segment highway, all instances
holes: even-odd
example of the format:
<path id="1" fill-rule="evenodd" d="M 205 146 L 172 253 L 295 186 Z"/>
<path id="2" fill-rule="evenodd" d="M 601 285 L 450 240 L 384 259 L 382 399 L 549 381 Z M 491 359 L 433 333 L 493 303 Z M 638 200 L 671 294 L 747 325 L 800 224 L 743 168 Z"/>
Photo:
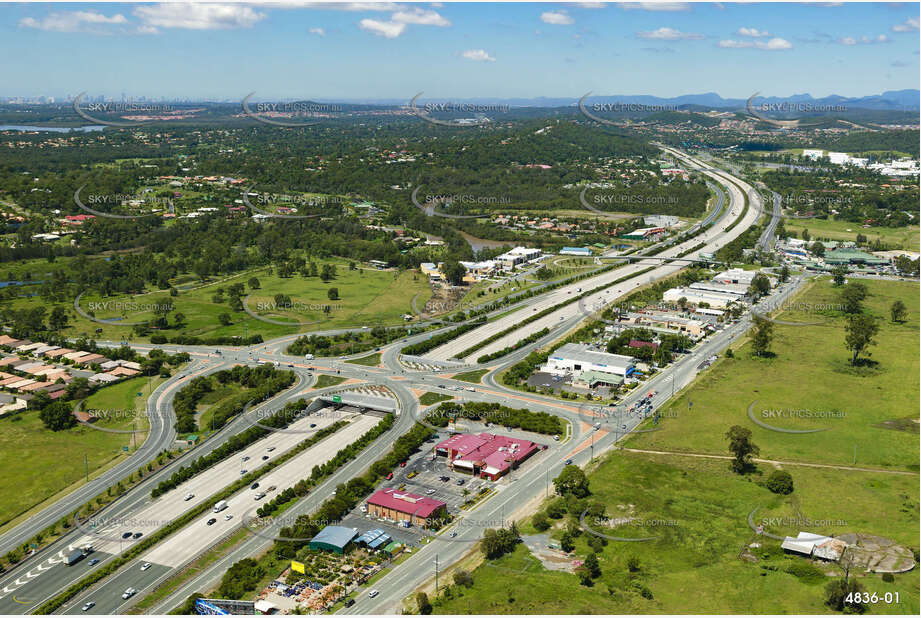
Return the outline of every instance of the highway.
<path id="1" fill-rule="evenodd" d="M 555 327 L 549 336 L 503 357 L 474 392 L 465 391 L 459 395 L 466 400 L 497 401 L 509 406 L 549 411 L 570 422 L 572 438 L 564 445 L 544 453 L 539 466 L 526 466 L 507 483 L 501 484 L 499 494 L 476 509 L 477 520 L 503 519 L 546 489 L 548 479 L 558 473 L 567 458 L 582 463 L 612 446 L 643 419 L 623 416 L 621 411 L 652 389 L 659 391 L 652 400 L 657 408 L 695 376 L 703 360 L 720 350 L 749 326 L 746 318 L 710 337 L 698 348 L 627 397 L 615 414 L 599 416 L 603 428 L 595 432 L 577 404 L 509 389 L 494 381 L 497 371 L 520 360 L 535 347 L 549 341 L 586 318 L 586 307 L 596 310 L 655 278 L 666 277 L 685 265 L 649 259 L 519 302 L 521 308 L 445 345 L 461 350 L 539 310 L 573 298 L 580 288 L 593 288 L 646 268 L 654 269 L 561 309 L 477 351 L 475 357 L 513 343 L 548 324 Z M 381 366 L 369 367 L 345 362 L 346 358 L 324 358 L 306 362 L 283 353 L 296 334 L 249 347 L 206 349 L 201 346 L 134 344 L 139 351 L 159 346 L 171 352 L 188 351 L 194 360 L 186 371 L 211 372 L 240 363 L 276 362 L 298 374 L 298 383 L 260 408 L 302 398 L 313 382 L 310 368 L 364 383 L 386 387 L 396 399 L 397 416 L 392 428 L 285 512 L 286 520 L 316 510 L 337 486 L 364 472 L 394 441 L 414 424 L 418 408 L 417 398 L 409 389 L 430 390 L 471 386 L 443 376 L 455 363 L 439 364 L 435 357 L 432 370 L 410 371 L 401 361 L 399 350 L 407 344 L 431 337 L 431 330 L 382 347 Z M 230 526 L 222 517 L 207 536 L 195 533 L 208 527 L 196 521 L 62 606 L 61 613 L 78 612 L 87 599 L 98 603 L 92 610 L 103 613 L 125 611 L 154 586 L 235 529 L 242 515 L 235 512 Z M 102 512 L 109 521 L 160 519 L 162 524 L 239 477 L 242 452 L 187 481 L 196 496 L 187 504 L 176 500 L 188 490 L 179 487 L 159 498 L 157 507 L 151 505 L 150 488 L 172 473 L 177 464 L 150 476 Z M 57 562 L 68 547 L 83 543 L 78 531 L 61 539 L 37 558 L 0 579 L 0 612 L 20 614 L 31 610 L 87 573 L 87 559 L 70 568 Z M 755 198 L 743 216 L 744 194 L 756 195 L 746 183 L 667 147 L 666 152 L 698 168 L 725 188 L 730 204 L 724 209 L 721 191 L 717 207 L 708 215 L 715 224 L 698 236 L 666 249 L 654 258 L 673 257 L 704 242 L 703 251 L 714 251 L 749 228 L 761 214 L 761 203 Z M 453 542 L 434 541 L 375 585 L 383 592 L 376 600 L 361 598 L 348 613 L 378 613 L 390 611 L 431 573 L 430 556 L 438 553 L 441 564 L 447 566 L 476 542 L 482 528 L 465 526 Z M 232 563 L 268 548 L 283 524 L 275 521 L 259 535 L 251 535 L 225 555 L 198 572 L 149 611 L 163 614 L 183 602 L 190 593 L 214 586 Z M 129 542 L 120 539 L 129 526 L 149 534 L 153 529 L 131 523 L 104 529 L 117 538 L 94 541 L 101 566 Z M 251 424 L 242 415 L 184 458 L 203 455 Z M 162 421 L 171 429 L 171 403 L 179 377 L 160 388 L 149 404 L 167 412 Z M 278 487 L 309 475 L 307 463 L 299 475 L 288 463 L 270 473 Z M 253 448 L 253 455 L 272 440 L 289 449 L 306 435 L 295 440 L 275 431 Z M 130 599 L 120 599 L 127 586 L 142 591 Z M 348 388 L 347 384 L 308 393 L 329 393 Z M 149 570 L 139 570 L 144 561 L 154 564 Z"/>
<path id="2" fill-rule="evenodd" d="M 775 192 L 771 191 L 773 206 L 771 218 L 759 239 L 756 248 L 763 252 L 770 252 L 773 247 L 774 235 L 782 214 L 781 205 L 781 196 Z"/>
<path id="3" fill-rule="evenodd" d="M 544 328 L 554 329 L 567 319 L 584 312 L 582 306 L 595 307 L 609 304 L 652 281 L 667 277 L 682 269 L 685 265 L 678 263 L 659 264 L 657 260 L 635 262 L 589 279 L 560 288 L 528 303 L 529 306 L 489 322 L 458 337 L 427 353 L 424 357 L 442 361 L 460 357 L 467 349 L 484 340 L 519 324 L 538 310 L 573 299 L 584 291 L 599 288 L 628 276 L 632 278 L 617 284 L 616 289 L 608 289 L 589 295 L 581 302 L 574 302 L 505 335 L 461 359 L 468 363 L 475 362 L 476 358 L 508 347 Z M 728 216 L 720 218 L 717 224 L 697 236 L 670 247 L 655 257 L 675 257 L 703 243 L 699 251 L 712 253 L 736 238 L 757 221 L 761 214 L 760 196 L 745 182 L 734 178 L 728 174 L 667 147 L 663 147 L 670 155 L 697 165 L 699 170 L 724 186 L 728 192 L 730 201 Z M 750 197 L 752 202 L 743 217 L 744 192 Z M 651 268 L 649 272 L 639 273 Z"/>

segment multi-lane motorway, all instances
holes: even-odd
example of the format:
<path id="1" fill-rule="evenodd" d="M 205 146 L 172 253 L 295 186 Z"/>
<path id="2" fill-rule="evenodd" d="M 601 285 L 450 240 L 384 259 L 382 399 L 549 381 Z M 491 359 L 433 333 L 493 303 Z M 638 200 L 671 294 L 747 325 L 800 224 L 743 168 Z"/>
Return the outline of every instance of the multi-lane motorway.
<path id="1" fill-rule="evenodd" d="M 171 414 L 171 399 L 192 374 L 209 373 L 240 363 L 276 362 L 298 374 L 298 383 L 266 404 L 280 405 L 305 396 L 313 379 L 310 370 L 336 373 L 355 382 L 385 386 L 396 399 L 397 417 L 393 427 L 286 512 L 289 519 L 316 510 L 338 485 L 362 473 L 399 436 L 405 433 L 416 420 L 419 404 L 411 389 L 424 390 L 470 385 L 444 376 L 438 365 L 478 341 L 522 321 L 533 312 L 574 298 L 576 294 L 634 274 L 614 287 L 589 295 L 584 302 L 572 303 L 501 338 L 478 351 L 475 356 L 503 348 L 546 326 L 556 327 L 537 346 L 582 321 L 587 307 L 594 311 L 654 279 L 665 277 L 682 268 L 684 263 L 655 260 L 634 263 L 523 301 L 519 308 L 432 351 L 433 370 L 412 371 L 400 362 L 399 350 L 409 342 L 425 340 L 433 333 L 422 333 L 383 348 L 381 366 L 369 367 L 348 363 L 343 359 L 321 359 L 307 363 L 283 353 L 292 336 L 249 347 L 209 349 L 193 346 L 162 346 L 170 352 L 188 351 L 194 360 L 182 374 L 163 384 L 151 398 L 151 435 L 141 450 L 148 458 L 173 440 Z M 495 381 L 496 371 L 523 358 L 534 346 L 528 346 L 508 355 L 484 377 L 484 385 L 463 393 L 463 399 L 498 402 L 552 413 L 571 423 L 571 439 L 546 453 L 535 466 L 524 466 L 513 482 L 501 484 L 499 493 L 474 511 L 477 521 L 505 521 L 522 505 L 546 492 L 547 480 L 558 473 L 568 458 L 580 464 L 610 447 L 643 420 L 639 417 L 624 417 L 622 412 L 597 416 L 603 427 L 594 431 L 585 410 L 557 399 L 514 391 Z M 95 601 L 94 612 L 108 613 L 124 611 L 163 580 L 239 526 L 243 517 L 236 506 L 229 520 L 219 514 L 211 534 L 195 534 L 208 523 L 197 520 L 70 601 L 58 611 L 79 613 L 83 602 Z M 124 532 L 154 531 L 132 523 L 100 528 L 97 535 L 114 535 L 116 540 L 97 539 L 99 564 L 92 568 L 85 559 L 71 568 L 59 563 L 68 548 L 86 542 L 85 532 L 73 532 L 0 580 L 0 612 L 27 613 L 133 543 L 119 540 Z M 667 147 L 670 155 L 697 169 L 722 186 L 730 202 L 724 210 L 721 191 L 718 206 L 711 214 L 712 226 L 694 238 L 667 248 L 655 257 L 675 257 L 703 243 L 702 251 L 716 251 L 756 222 L 761 213 L 760 197 L 743 181 Z M 386 613 L 398 610 L 400 601 L 431 575 L 435 553 L 443 567 L 450 564 L 473 546 L 483 527 L 460 526 L 451 542 L 435 540 L 374 584 L 382 593 L 374 599 L 362 597 L 347 613 Z M 164 520 L 180 515 L 195 503 L 239 478 L 241 461 L 236 456 L 193 478 L 190 485 L 172 491 L 196 494 L 187 504 L 172 494 L 169 508 L 152 503 L 149 489 L 172 472 L 175 465 L 149 477 L 103 512 L 109 521 Z M 627 399 L 624 408 L 652 389 L 656 408 L 695 377 L 704 359 L 718 352 L 749 327 L 745 318 L 717 333 Z M 147 611 L 163 614 L 183 602 L 190 593 L 214 586 L 232 563 L 268 548 L 281 527 L 281 523 L 269 525 L 261 535 L 251 535 L 225 555 L 198 572 Z M 140 465 L 137 453 L 126 471 L 97 479 L 97 484 L 46 509 L 49 523 L 59 518 L 106 487 Z M 219 446 L 227 438 L 252 424 L 241 416 L 186 457 L 197 457 Z M 308 474 L 297 475 L 294 466 L 283 466 L 269 474 L 278 491 Z M 298 457 L 298 465 L 305 471 L 331 455 L 330 449 L 313 448 Z M 275 432 L 253 447 L 251 458 L 272 440 L 281 453 L 295 443 Z M 15 546 L 31 528 L 25 526 L 9 531 L 2 540 Z M 354 420 L 353 439 L 375 423 L 369 416 Z M 127 601 L 120 596 L 130 586 L 140 591 Z M 790 285 L 778 292 L 785 295 L 793 292 Z M 154 347 L 147 344 L 135 346 L 138 350 Z M 746 194 L 752 199 L 745 210 Z M 145 561 L 153 566 L 142 571 Z"/>

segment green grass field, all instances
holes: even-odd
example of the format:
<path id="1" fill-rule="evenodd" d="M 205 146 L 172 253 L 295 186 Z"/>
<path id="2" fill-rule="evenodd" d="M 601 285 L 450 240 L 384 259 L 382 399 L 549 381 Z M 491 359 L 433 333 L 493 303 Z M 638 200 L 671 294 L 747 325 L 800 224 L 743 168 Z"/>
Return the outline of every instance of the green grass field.
<path id="1" fill-rule="evenodd" d="M 337 276 L 326 284 L 318 277 L 305 278 L 299 275 L 282 278 L 263 269 L 203 285 L 192 275 L 181 275 L 171 282 L 180 292 L 173 298 L 165 291 L 149 288 L 145 294 L 102 298 L 93 294 L 85 294 L 80 301 L 81 309 L 99 319 L 120 321 L 126 324 L 99 323 L 81 316 L 73 309 L 73 298 L 63 305 L 71 318 L 65 334 L 115 340 L 134 339 L 132 323 L 153 321 L 155 306 L 174 306 L 167 319 L 173 325 L 176 312 L 185 315 L 184 327 L 162 331 L 168 338 L 181 334 L 204 337 L 263 334 L 264 340 L 298 332 L 368 325 L 394 325 L 404 323 L 401 316 L 411 312 L 410 300 L 417 295 L 420 307 L 432 294 L 425 277 L 416 272 L 380 271 L 361 267 L 350 271 L 346 260 L 327 260 L 317 263 L 319 267 L 327 263 L 336 265 Z M 246 305 L 254 316 L 231 310 L 226 292 L 222 303 L 213 302 L 213 297 L 218 288 L 226 288 L 235 283 L 244 283 L 249 294 Z M 12 308 L 21 309 L 33 306 L 36 300 L 23 298 L 10 303 Z M 275 304 L 275 294 L 284 294 L 290 298 L 290 305 Z M 252 292 L 247 282 L 253 276 L 260 280 L 260 288 Z M 226 312 L 233 323 L 222 326 L 218 316 Z M 330 300 L 328 292 L 332 288 L 338 289 L 338 300 Z"/>
<path id="2" fill-rule="evenodd" d="M 481 369 L 460 373 L 453 376 L 453 379 L 479 384 L 482 378 L 490 370 L 486 369 Z"/>
<path id="3" fill-rule="evenodd" d="M 918 350 L 919 316 L 918 285 L 913 283 L 868 280 L 870 295 L 865 304 L 869 313 L 881 317 L 877 345 L 870 350 L 877 367 L 852 367 L 845 345 L 845 320 L 839 312 L 786 311 L 776 318 L 792 321 L 821 321 L 821 326 L 774 326 L 773 358 L 753 358 L 749 343 L 737 349 L 734 358 L 722 358 L 666 408 L 658 431 L 636 434 L 629 442 L 630 447 L 658 450 L 727 454 L 724 433 L 735 423 L 751 429 L 754 443 L 761 448 L 761 458 L 845 465 L 854 464 L 855 446 L 857 466 L 918 470 L 919 458 L 917 423 L 898 424 L 908 430 L 892 429 L 883 424 L 911 417 L 917 421 L 919 394 L 919 359 Z M 792 305 L 811 307 L 838 303 L 838 293 L 829 280 L 820 281 L 794 299 Z M 788 429 L 827 429 L 819 433 L 803 434 L 780 433 L 757 426 L 746 415 L 752 401 L 756 418 L 773 426 Z M 898 298 L 908 306 L 907 322 L 894 325 L 889 319 L 888 307 Z M 844 414 L 840 417 L 816 418 L 830 412 Z M 782 411 L 780 416 L 765 416 L 764 411 Z M 799 411 L 812 413 L 812 419 Z"/>
<path id="4" fill-rule="evenodd" d="M 425 392 L 419 399 L 419 403 L 424 406 L 432 405 L 436 403 L 453 399 L 452 396 L 439 393 L 429 392 Z"/>
<path id="5" fill-rule="evenodd" d="M 313 388 L 320 389 L 335 386 L 344 382 L 346 378 L 339 376 L 335 376 L 323 374 L 319 374 Z"/>
<path id="6" fill-rule="evenodd" d="M 916 548 L 918 534 L 917 503 L 917 477 L 790 467 L 796 487 L 792 495 L 778 497 L 751 479 L 730 473 L 727 463 L 680 457 L 613 452 L 589 476 L 593 497 L 605 504 L 607 518 L 635 517 L 642 525 L 628 523 L 608 528 L 589 517 L 589 526 L 607 535 L 628 537 L 654 537 L 653 541 L 628 543 L 610 540 L 598 556 L 602 573 L 591 588 L 582 585 L 574 574 L 547 570 L 521 545 L 513 554 L 483 564 L 473 571 L 474 585 L 470 590 L 453 588 L 453 598 L 435 601 L 435 613 L 628 614 L 737 613 L 741 614 L 832 613 L 823 605 L 826 576 L 800 577 L 786 571 L 792 566 L 808 564 L 804 558 L 784 555 L 776 541 L 756 536 L 747 524 L 747 516 L 755 506 L 763 507 L 757 517 L 806 517 L 844 522 L 841 526 L 812 528 L 808 531 L 830 534 L 861 532 L 884 535 Z M 916 614 L 920 608 L 917 571 L 896 575 L 894 583 L 884 583 L 879 575 L 857 574 L 866 591 L 899 591 L 902 603 L 898 606 L 877 605 L 871 612 Z M 584 559 L 590 550 L 585 531 L 576 538 L 573 559 Z M 763 546 L 754 550 L 755 563 L 738 558 L 741 547 L 760 541 Z M 903 501 L 902 495 L 911 496 L 907 510 L 898 511 L 894 505 Z M 645 598 L 634 585 L 634 580 L 647 587 L 653 598 Z M 639 570 L 631 573 L 627 565 L 630 556 L 639 560 Z M 559 538 L 562 520 L 558 520 L 550 535 Z M 795 530 L 774 528 L 767 530 L 778 535 Z M 823 570 L 836 575 L 839 569 L 831 564 Z M 521 531 L 533 533 L 528 524 Z M 451 581 L 447 572 L 441 581 Z"/>
<path id="7" fill-rule="evenodd" d="M 79 425 L 71 429 L 57 432 L 46 429 L 38 416 L 38 411 L 29 411 L 14 417 L 0 418 L 0 470 L 5 471 L 0 477 L 0 524 L 4 524 L 52 496 L 85 478 L 84 455 L 91 478 L 97 470 L 128 454 L 122 448 L 140 446 L 146 436 L 147 418 L 142 414 L 132 418 L 130 411 L 144 410 L 151 391 L 164 381 L 160 378 L 152 379 L 148 388 L 147 378 L 138 377 L 102 389 L 88 398 L 83 408 L 126 412 L 110 413 L 94 425 L 110 429 L 132 430 L 132 420 L 136 420 L 135 430 L 146 432 L 136 434 L 134 441 L 131 433 L 111 433 Z"/>
<path id="8" fill-rule="evenodd" d="M 354 359 L 346 361 L 348 363 L 367 366 L 378 366 L 381 361 L 381 353 L 377 352 L 369 355 Z"/>
<path id="9" fill-rule="evenodd" d="M 842 221 L 815 219 L 784 219 L 784 226 L 790 236 L 800 237 L 803 229 L 808 229 L 810 236 L 812 240 L 825 239 L 840 241 L 856 241 L 857 233 L 866 236 L 871 243 L 878 238 L 892 248 L 918 252 L 921 244 L 919 237 L 920 227 L 916 225 L 896 228 L 884 227 L 877 227 L 863 228 L 860 224 L 846 221 Z"/>

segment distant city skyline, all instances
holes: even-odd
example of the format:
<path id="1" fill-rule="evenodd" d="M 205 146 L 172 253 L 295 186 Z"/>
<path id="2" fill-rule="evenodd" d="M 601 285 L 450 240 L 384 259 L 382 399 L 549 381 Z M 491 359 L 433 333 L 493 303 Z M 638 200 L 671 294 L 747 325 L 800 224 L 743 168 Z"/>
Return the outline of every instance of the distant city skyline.
<path id="1" fill-rule="evenodd" d="M 745 99 L 757 91 L 768 98 L 798 95 L 860 97 L 919 87 L 919 3 L 500 3 L 329 3 L 285 1 L 270 3 L 100 3 L 0 4 L 0 47 L 8 60 L 0 68 L 0 98 L 54 97 L 57 104 L 82 92 L 112 100 L 185 101 L 238 101 L 252 91 L 260 98 L 406 102 L 421 90 L 431 100 L 577 98 L 590 91 L 595 95 L 650 95 L 664 98 L 713 92 L 727 99 Z"/>

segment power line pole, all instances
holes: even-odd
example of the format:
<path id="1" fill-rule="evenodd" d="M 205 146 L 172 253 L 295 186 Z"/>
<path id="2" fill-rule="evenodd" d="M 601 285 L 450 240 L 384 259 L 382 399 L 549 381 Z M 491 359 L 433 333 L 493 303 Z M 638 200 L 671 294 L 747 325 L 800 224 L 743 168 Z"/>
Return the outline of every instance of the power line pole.
<path id="1" fill-rule="evenodd" d="M 435 596 L 437 596 L 438 590 L 438 554 L 436 554 L 435 557 L 434 561 L 435 567 Z"/>

